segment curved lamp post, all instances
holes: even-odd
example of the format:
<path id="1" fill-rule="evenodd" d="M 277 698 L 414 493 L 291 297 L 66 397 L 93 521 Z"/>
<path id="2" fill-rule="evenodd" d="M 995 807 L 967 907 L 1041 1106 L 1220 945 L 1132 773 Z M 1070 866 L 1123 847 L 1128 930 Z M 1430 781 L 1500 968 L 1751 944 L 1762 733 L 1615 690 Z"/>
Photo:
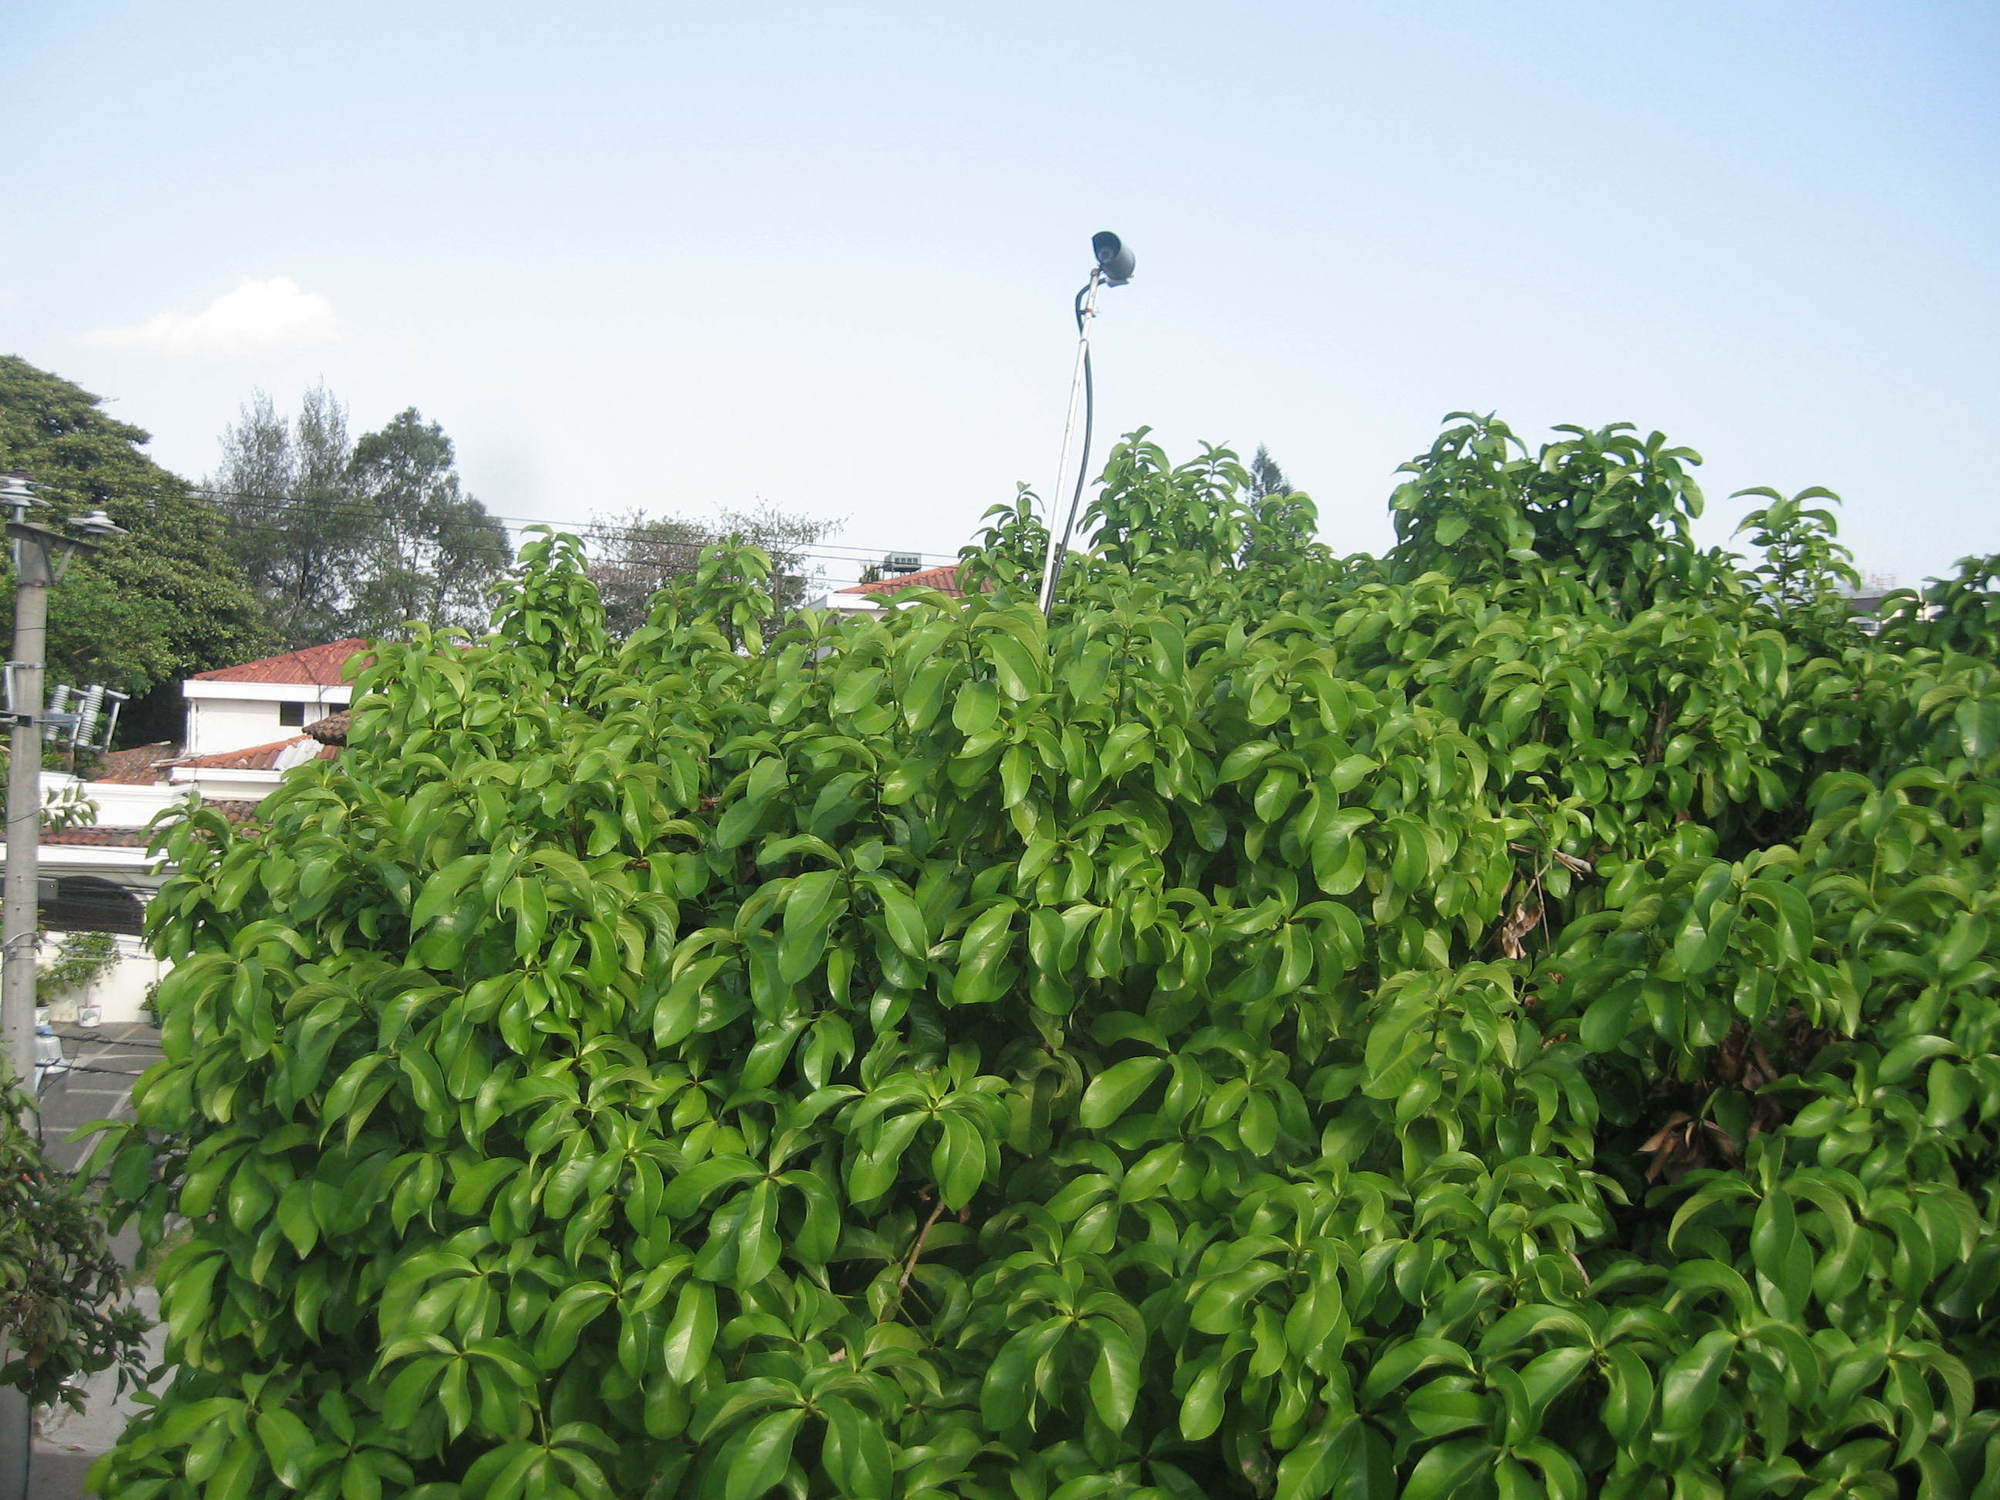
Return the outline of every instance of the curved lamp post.
<path id="1" fill-rule="evenodd" d="M 1051 612 L 1062 561 L 1074 526 L 1087 474 L 1094 408 L 1094 394 L 1090 361 L 1090 325 L 1095 316 L 1099 288 L 1123 286 L 1129 281 L 1137 265 L 1132 251 L 1113 233 L 1103 230 L 1092 237 L 1094 263 L 1085 286 L 1076 294 L 1075 311 L 1078 333 L 1078 348 L 1056 482 L 1052 492 L 1049 537 L 1038 604 L 1046 618 Z M 1075 482 L 1058 527 L 1054 510 L 1064 491 L 1080 398 L 1083 410 L 1083 442 Z"/>

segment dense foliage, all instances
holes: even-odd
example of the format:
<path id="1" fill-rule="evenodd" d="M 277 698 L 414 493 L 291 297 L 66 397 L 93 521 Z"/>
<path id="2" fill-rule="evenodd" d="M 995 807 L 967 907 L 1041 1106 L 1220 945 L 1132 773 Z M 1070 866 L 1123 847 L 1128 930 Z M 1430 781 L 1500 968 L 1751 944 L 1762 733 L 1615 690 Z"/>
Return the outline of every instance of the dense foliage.
<path id="1" fill-rule="evenodd" d="M 372 526 L 349 473 L 353 452 L 346 407 L 322 383 L 303 392 L 297 418 L 282 416 L 267 393 L 256 391 L 221 437 L 222 463 L 201 490 L 228 519 L 228 550 L 262 605 L 276 643 L 284 650 L 301 649 L 350 636 L 347 614 Z"/>
<path id="2" fill-rule="evenodd" d="M 1809 581 L 1845 567 L 1810 496 L 1766 497 L 1757 567 L 1692 544 L 1694 454 L 1617 427 L 1526 450 L 1499 422 L 1459 418 L 1409 471 L 1388 559 L 1335 559 L 1314 542 L 1304 496 L 1245 501 L 1247 474 L 1223 451 L 1174 469 L 1142 435 L 1116 451 L 1052 624 L 1035 610 L 1031 511 L 1001 509 L 973 570 L 991 590 L 765 634 L 760 555 L 715 550 L 616 648 L 573 542 L 535 541 L 487 639 L 384 646 L 361 680 L 348 753 L 295 771 L 248 832 L 196 812 L 169 841 L 181 873 L 154 905 L 166 1058 L 137 1089 L 140 1127 L 106 1138 L 112 1184 L 156 1238 L 177 1212 L 194 1226 L 159 1271 L 176 1380 L 99 1472 L 112 1497 L 277 1495 L 1082 1497 L 1980 1495 L 2000 1487 L 2000 1208 L 1994 1175 L 2000 1103 L 2000 714 L 1990 569 L 1869 640 Z"/>
<path id="3" fill-rule="evenodd" d="M 840 521 L 785 511 L 762 500 L 747 510 L 726 508 L 709 518 L 649 514 L 642 509 L 594 517 L 584 535 L 590 576 L 602 603 L 606 629 L 613 640 L 621 640 L 646 623 L 654 594 L 699 569 L 705 550 L 719 544 L 747 544 L 762 550 L 771 562 L 769 585 L 779 619 L 785 619 L 804 606 L 806 595 L 820 574 L 810 550 L 839 528 Z"/>
<path id="4" fill-rule="evenodd" d="M 476 497 L 463 490 L 456 468 L 454 445 L 436 421 L 426 422 L 413 406 L 357 440 L 346 472 L 360 512 L 366 518 L 359 566 L 353 578 L 346 628 L 363 635 L 402 634 L 409 622 L 420 621 L 435 627 L 473 625 L 483 621 L 492 588 L 511 562 L 512 548 L 506 529 Z"/>
<path id="5" fill-rule="evenodd" d="M 105 414 L 97 397 L 14 356 L 0 356 L 0 468 L 27 471 L 51 508 L 37 515 L 52 526 L 100 507 L 130 534 L 108 540 L 91 556 L 73 561 L 50 597 L 48 659 L 51 683 L 102 684 L 143 698 L 124 715 L 128 731 L 179 734 L 179 681 L 192 673 L 256 657 L 270 644 L 258 604 L 227 552 L 223 517 L 140 451 L 149 434 Z M 0 579 L 0 601 L 9 615 L 0 626 L 11 631 L 12 584 Z"/>
<path id="6" fill-rule="evenodd" d="M 28 1123 L 36 1118 L 11 1080 L 0 1078 L 0 1385 L 19 1388 L 37 1405 L 62 1400 L 80 1408 L 79 1377 L 117 1366 L 120 1389 L 144 1375 L 141 1314 L 125 1303 L 124 1275 L 88 1194 L 52 1167 Z"/>
<path id="7" fill-rule="evenodd" d="M 346 407 L 321 384 L 304 393 L 296 421 L 282 417 L 269 397 L 259 390 L 222 437 L 222 466 L 202 490 L 228 518 L 230 550 L 266 611 L 272 631 L 288 651 L 352 635 L 400 634 L 411 620 L 442 628 L 482 622 L 487 598 L 512 557 L 506 529 L 461 485 L 453 444 L 440 425 L 408 407 L 379 429 L 350 442 Z"/>

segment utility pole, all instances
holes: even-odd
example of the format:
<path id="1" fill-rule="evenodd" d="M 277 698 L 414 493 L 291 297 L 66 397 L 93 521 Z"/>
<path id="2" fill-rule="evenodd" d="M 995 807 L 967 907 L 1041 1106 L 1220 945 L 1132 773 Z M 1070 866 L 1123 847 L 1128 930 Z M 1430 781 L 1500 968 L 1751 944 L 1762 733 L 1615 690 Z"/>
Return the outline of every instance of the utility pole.
<path id="1" fill-rule="evenodd" d="M 54 535 L 25 521 L 29 505 L 40 505 L 25 474 L 0 475 L 0 499 L 12 508 L 8 531 L 15 544 L 16 584 L 13 648 L 7 665 L 6 710 L 12 725 L 7 805 L 4 907 L 0 909 L 0 1033 L 4 1033 L 7 1066 L 31 1112 L 34 1107 L 35 936 L 38 926 L 38 871 L 40 804 L 41 720 L 48 594 L 53 578 L 52 559 L 45 538 Z"/>
<path id="2" fill-rule="evenodd" d="M 42 505 L 25 473 L 0 473 L 0 503 L 12 508 L 7 532 L 15 544 L 16 584 L 13 650 L 7 665 L 6 713 L 11 723 L 11 756 L 8 776 L 4 899 L 0 899 L 0 1026 L 8 1069 L 21 1088 L 29 1111 L 34 1110 L 35 942 L 38 926 L 38 867 L 41 802 L 41 761 L 48 594 L 69 553 L 95 551 L 96 542 L 68 536 L 27 521 L 28 507 Z M 73 523 L 89 537 L 116 536 L 124 531 L 99 510 Z"/>
<path id="3" fill-rule="evenodd" d="M 38 864 L 41 803 L 41 742 L 48 594 L 65 553 L 94 550 L 95 545 L 27 522 L 29 506 L 41 505 L 26 474 L 0 472 L 0 504 L 12 509 L 6 531 L 15 544 L 16 586 L 13 652 L 6 666 L 6 711 L 12 727 L 8 782 L 4 899 L 0 901 L 0 1033 L 4 1033 L 6 1067 L 22 1093 L 23 1131 L 38 1132 L 35 1078 L 35 967 L 38 920 Z M 22 1392 L 10 1386 L 0 1389 L 0 1498 L 26 1495 L 31 1463 L 31 1414 Z M 116 535 L 122 531 L 100 509 L 76 524 L 92 536 Z"/>

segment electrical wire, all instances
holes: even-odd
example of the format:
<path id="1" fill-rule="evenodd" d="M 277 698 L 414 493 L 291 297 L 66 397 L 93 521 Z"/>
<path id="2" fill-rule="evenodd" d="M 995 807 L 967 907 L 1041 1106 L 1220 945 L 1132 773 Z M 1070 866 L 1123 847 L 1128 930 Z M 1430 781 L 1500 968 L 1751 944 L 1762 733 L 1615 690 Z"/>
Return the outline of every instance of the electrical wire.
<path id="1" fill-rule="evenodd" d="M 862 569 L 878 565 L 883 557 L 896 551 L 917 557 L 920 571 L 957 562 L 957 555 L 900 547 L 875 548 L 854 544 L 815 542 L 801 547 L 776 549 L 786 556 L 812 565 L 823 580 L 836 587 L 858 580 Z M 690 555 L 707 543 L 680 543 L 647 537 L 645 527 L 621 527 L 528 518 L 491 516 L 515 533 L 531 525 L 546 525 L 580 535 L 586 542 L 639 543 L 651 558 L 666 559 L 685 549 Z M 310 497 L 270 495 L 197 488 L 193 493 L 230 505 L 229 522 L 236 531 L 270 538 L 289 538 L 292 529 L 271 520 L 260 520 L 242 512 L 260 510 L 273 517 L 289 506 L 314 503 Z M 344 508 L 341 518 L 356 522 L 393 521 L 399 518 L 385 511 Z"/>
<path id="2" fill-rule="evenodd" d="M 586 537 L 635 539 L 645 536 L 647 525 L 621 526 L 595 522 L 560 521 L 552 518 L 502 515 L 488 512 L 487 518 L 514 530 L 543 525 Z M 213 501 L 228 501 L 235 505 L 260 506 L 273 512 L 289 507 L 319 503 L 323 497 L 231 490 L 209 486 L 189 485 L 189 492 Z M 846 560 L 873 561 L 886 552 L 914 553 L 921 559 L 936 559 L 940 564 L 957 560 L 955 555 L 902 547 L 879 548 L 865 545 L 815 541 L 800 551 L 834 560 L 848 553 Z M 386 521 L 402 519 L 399 513 L 373 508 L 363 508 L 343 503 L 340 514 L 347 519 Z M 659 546 L 670 547 L 684 544 L 662 541 Z"/>

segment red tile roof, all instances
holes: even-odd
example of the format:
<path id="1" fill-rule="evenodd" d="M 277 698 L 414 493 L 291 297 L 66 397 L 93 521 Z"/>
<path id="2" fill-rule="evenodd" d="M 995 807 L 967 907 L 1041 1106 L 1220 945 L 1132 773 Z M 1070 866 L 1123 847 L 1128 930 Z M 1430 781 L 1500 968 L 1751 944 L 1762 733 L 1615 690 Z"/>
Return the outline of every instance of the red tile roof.
<path id="1" fill-rule="evenodd" d="M 43 846 L 145 847 L 149 841 L 148 830 L 138 827 L 91 826 L 72 828 L 56 832 L 45 832 L 40 841 Z"/>
<path id="2" fill-rule="evenodd" d="M 86 826 L 42 834 L 40 844 L 59 846 L 124 847 L 145 848 L 150 841 L 151 834 L 149 828 L 134 826 Z M 230 826 L 238 826 L 252 819 L 259 804 L 252 799 L 218 799 L 204 802 L 203 807 L 221 813 Z"/>
<path id="3" fill-rule="evenodd" d="M 308 744 L 314 746 L 314 754 L 303 758 L 331 758 L 338 754 L 338 747 L 321 743 L 304 735 L 296 735 L 261 745 L 233 751 L 186 758 L 174 762 L 174 766 L 241 771 L 276 770 L 285 753 L 297 746 Z"/>
<path id="4" fill-rule="evenodd" d="M 127 785 L 149 785 L 161 778 L 159 767 L 176 756 L 177 748 L 173 743 L 164 741 L 110 752 L 102 757 L 95 781 Z"/>
<path id="5" fill-rule="evenodd" d="M 964 591 L 958 583 L 958 564 L 950 564 L 920 571 L 888 577 L 871 583 L 861 584 L 838 591 L 842 593 L 880 595 L 887 595 L 918 587 L 930 588 L 954 597 L 964 597 Z"/>
<path id="6" fill-rule="evenodd" d="M 306 683 L 320 685 L 337 685 L 343 681 L 343 669 L 351 658 L 365 650 L 367 643 L 363 638 L 348 638 L 238 665 L 194 674 L 194 680 L 251 682 L 275 684 Z"/>
<path id="7" fill-rule="evenodd" d="M 345 709 L 304 726 L 304 733 L 328 746 L 340 747 L 347 744 L 352 714 Z"/>

